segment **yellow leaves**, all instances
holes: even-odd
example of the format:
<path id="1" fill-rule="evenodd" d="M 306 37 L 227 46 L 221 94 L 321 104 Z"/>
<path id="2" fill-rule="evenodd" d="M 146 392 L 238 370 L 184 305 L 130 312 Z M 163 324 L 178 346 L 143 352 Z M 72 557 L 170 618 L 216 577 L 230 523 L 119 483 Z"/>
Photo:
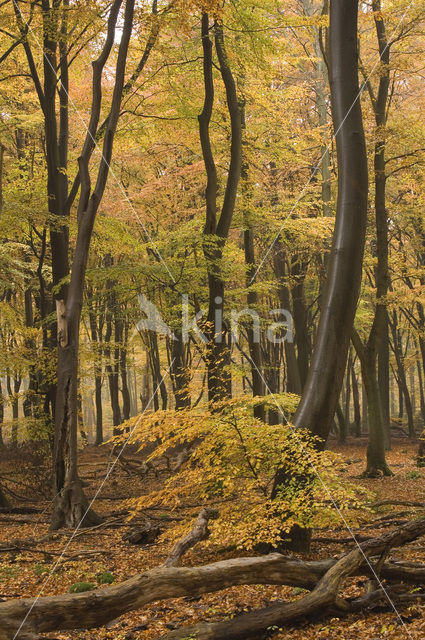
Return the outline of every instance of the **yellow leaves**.
<path id="1" fill-rule="evenodd" d="M 294 432 L 290 426 L 264 424 L 253 417 L 253 407 L 260 401 L 268 408 L 275 409 L 277 404 L 269 397 L 262 398 L 238 397 L 216 404 L 213 412 L 205 408 L 161 411 L 130 420 L 124 425 L 134 430 L 129 442 L 145 447 L 148 441 L 156 444 L 149 458 L 150 462 L 169 454 L 177 444 L 182 444 L 188 449 L 188 459 L 178 472 L 167 479 L 162 488 L 127 503 L 133 512 L 152 506 L 162 506 L 173 509 L 179 506 L 212 500 L 219 504 L 220 516 L 211 526 L 210 545 L 215 543 L 235 545 L 239 548 L 252 549 L 259 543 L 276 544 L 282 537 L 282 532 L 289 532 L 294 524 L 306 527 L 327 526 L 340 518 L 339 511 L 350 521 L 361 510 L 363 494 L 355 487 L 346 487 L 340 477 L 343 462 L 335 453 L 317 451 L 315 438 L 308 432 L 301 430 Z M 292 394 L 280 394 L 276 399 L 288 414 L 294 412 L 298 403 L 298 397 Z M 283 468 L 287 479 L 279 489 L 277 498 L 271 501 L 270 496 L 276 471 Z M 128 436 L 120 436 L 116 442 Z"/>

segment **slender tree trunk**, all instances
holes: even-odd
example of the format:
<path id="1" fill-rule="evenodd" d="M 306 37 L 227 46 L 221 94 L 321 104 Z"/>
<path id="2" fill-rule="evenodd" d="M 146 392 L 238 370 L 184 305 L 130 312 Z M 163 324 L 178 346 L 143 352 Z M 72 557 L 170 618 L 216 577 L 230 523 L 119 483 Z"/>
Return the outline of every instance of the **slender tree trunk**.
<path id="1" fill-rule="evenodd" d="M 98 446 L 103 443 L 103 418 L 102 395 L 102 376 L 97 374 L 95 377 L 95 396 L 96 418 L 96 428 L 95 445 Z"/>
<path id="2" fill-rule="evenodd" d="M 189 384 L 190 378 L 188 368 L 185 362 L 185 347 L 181 331 L 174 331 L 175 339 L 171 341 L 171 367 L 170 371 L 172 380 L 175 399 L 175 409 L 180 409 L 189 408 L 191 405 L 191 400 L 189 392 Z"/>
<path id="3" fill-rule="evenodd" d="M 397 375 L 396 379 L 398 387 L 398 416 L 399 420 L 402 420 L 404 415 L 404 396 L 401 384 L 400 383 L 399 377 Z"/>
<path id="4" fill-rule="evenodd" d="M 291 289 L 293 310 L 293 316 L 295 332 L 295 341 L 297 349 L 297 357 L 298 367 L 302 388 L 304 387 L 308 374 L 311 351 L 310 334 L 308 327 L 308 315 L 304 293 L 304 284 L 307 266 L 307 263 L 301 262 L 299 256 L 295 256 L 292 260 L 291 265 L 291 276 L 295 279 L 295 283 Z"/>
<path id="5" fill-rule="evenodd" d="M 242 166 L 242 188 L 244 193 L 246 205 L 243 212 L 244 232 L 244 250 L 246 271 L 247 301 L 248 308 L 257 311 L 258 307 L 258 295 L 255 289 L 251 287 L 256 270 L 255 262 L 254 235 L 249 204 L 251 201 L 250 194 L 248 164 L 246 159 Z M 262 355 L 261 350 L 260 335 L 256 335 L 252 320 L 246 324 L 252 381 L 252 388 L 253 396 L 264 396 L 265 391 L 262 370 Z M 263 405 L 254 406 L 254 415 L 261 420 L 265 420 L 265 414 Z M 242 110 L 243 129 L 245 127 L 245 109 Z"/>
<path id="6" fill-rule="evenodd" d="M 235 81 L 229 63 L 224 43 L 223 26 L 217 19 L 214 24 L 214 40 L 222 78 L 226 91 L 226 100 L 231 122 L 231 138 L 230 161 L 224 197 L 219 219 L 217 222 L 217 176 L 209 130 L 214 100 L 213 66 L 209 19 L 207 14 L 202 15 L 202 33 L 204 82 L 205 94 L 203 110 L 199 117 L 199 131 L 203 156 L 207 177 L 207 183 L 205 195 L 206 205 L 206 219 L 203 248 L 208 272 L 209 302 L 206 333 L 209 341 L 206 360 L 207 364 L 208 392 L 209 400 L 214 402 L 228 396 L 230 383 L 229 371 L 230 357 L 229 348 L 226 342 L 227 329 L 223 320 L 224 300 L 224 285 L 221 266 L 223 250 L 227 240 L 233 215 L 242 162 L 242 126 L 241 111 L 237 95 Z"/>
<path id="7" fill-rule="evenodd" d="M 5 495 L 2 487 L 0 483 L 0 508 L 6 509 L 10 507 L 9 501 L 8 500 Z"/>
<path id="8" fill-rule="evenodd" d="M 411 399 L 413 418 L 416 414 L 416 389 L 415 370 L 413 365 L 410 365 L 409 370 L 409 391 Z"/>
<path id="9" fill-rule="evenodd" d="M 161 373 L 161 364 L 160 357 L 157 334 L 151 330 L 149 333 L 149 361 L 151 369 L 154 392 L 159 388 L 159 390 L 161 401 L 161 407 L 163 411 L 167 408 L 168 400 L 168 395 L 165 382 Z M 159 410 L 159 404 L 158 393 L 154 393 L 154 398 L 154 410 Z"/>
<path id="10" fill-rule="evenodd" d="M 357 438 L 361 437 L 361 415 L 359 395 L 359 389 L 358 382 L 355 369 L 355 364 L 353 359 L 351 369 L 352 385 L 353 397 L 354 417 L 355 435 Z"/>
<path id="11" fill-rule="evenodd" d="M 336 413 L 338 429 L 339 441 L 342 443 L 346 442 L 346 437 L 347 427 L 345 417 L 340 403 L 338 402 L 336 409 Z"/>
<path id="12" fill-rule="evenodd" d="M 376 477 L 381 474 L 388 476 L 393 475 L 386 462 L 385 449 L 385 429 L 383 421 L 382 412 L 376 366 L 376 354 L 364 347 L 357 332 L 353 331 L 352 340 L 361 364 L 363 385 L 367 400 L 369 431 L 369 439 L 367 451 L 367 462 L 366 469 L 364 473 L 365 477 Z"/>
<path id="13" fill-rule="evenodd" d="M 0 378 L 0 448 L 4 447 L 3 433 L 4 411 L 4 399 L 2 387 L 2 382 Z"/>
<path id="14" fill-rule="evenodd" d="M 93 292 L 89 291 L 87 296 L 89 300 L 89 320 L 92 345 L 94 346 L 95 354 L 94 374 L 95 390 L 95 402 L 96 424 L 95 445 L 98 446 L 103 443 L 103 417 L 102 394 L 102 348 L 100 344 L 103 332 L 103 314 L 99 317 L 92 305 Z"/>
<path id="15" fill-rule="evenodd" d="M 390 415 L 390 401 L 389 378 L 389 345 L 388 322 L 388 318 L 386 317 L 378 354 L 378 384 L 380 392 L 380 396 L 384 426 L 386 437 L 386 447 L 389 451 L 391 448 L 391 438 Z"/>
<path id="16" fill-rule="evenodd" d="M 420 360 L 416 360 L 417 371 L 418 375 L 419 391 L 420 400 L 421 414 L 422 419 L 425 425 L 425 402 L 424 389 L 422 372 L 421 365 L 419 361 Z"/>
<path id="17" fill-rule="evenodd" d="M 368 413 L 367 396 L 364 384 L 363 377 L 362 379 L 362 427 L 364 431 L 368 432 Z"/>
<path id="18" fill-rule="evenodd" d="M 408 421 L 408 431 L 410 439 L 415 440 L 416 436 L 413 413 L 410 395 L 408 387 L 406 373 L 404 363 L 403 350 L 400 332 L 398 328 L 396 311 L 394 310 L 392 314 L 391 330 L 393 339 L 392 343 L 397 366 L 399 388 L 403 397 Z"/>
<path id="19" fill-rule="evenodd" d="M 278 239 L 275 244 L 273 258 L 274 269 L 278 282 L 278 290 L 279 300 L 281 308 L 291 312 L 291 307 L 289 290 L 285 282 L 286 270 L 285 252 L 281 243 Z M 290 340 L 286 340 L 284 345 L 286 365 L 286 391 L 290 393 L 301 395 L 302 389 L 301 379 L 294 345 L 293 336 L 291 335 Z"/>
<path id="20" fill-rule="evenodd" d="M 10 405 L 12 410 L 12 417 L 11 440 L 12 446 L 16 447 L 18 443 L 18 422 L 19 414 L 18 395 L 21 383 L 21 379 L 19 375 L 15 373 L 13 380 L 14 384 L 12 390 L 12 381 L 11 377 L 8 373 L 6 377 L 6 382 Z"/>
<path id="21" fill-rule="evenodd" d="M 119 356 L 120 354 L 119 364 L 121 380 L 121 390 L 123 402 L 122 409 L 123 418 L 125 421 L 130 419 L 130 406 L 131 408 L 130 393 L 128 383 L 127 353 L 128 343 L 128 333 L 127 320 L 121 321 L 121 335 L 119 349 Z"/>
<path id="22" fill-rule="evenodd" d="M 343 434 L 340 434 L 340 443 L 346 443 L 350 425 L 350 414 L 351 392 L 351 378 L 352 356 L 351 349 L 350 349 L 348 357 L 346 373 L 345 399 L 344 417 L 345 431 Z"/>
<path id="23" fill-rule="evenodd" d="M 390 283 L 388 260 L 389 245 L 388 236 L 388 225 L 386 205 L 386 125 L 387 121 L 390 77 L 389 72 L 390 49 L 391 43 L 387 42 L 385 26 L 381 12 L 381 0 L 373 0 L 374 18 L 382 67 L 376 97 L 369 78 L 365 80 L 370 96 L 375 117 L 376 131 L 376 139 L 374 151 L 375 205 L 376 251 L 377 262 L 375 271 L 376 289 L 375 314 L 366 346 L 362 345 L 358 334 L 353 332 L 353 343 L 361 362 L 363 375 L 367 377 L 365 385 L 368 402 L 373 404 L 369 409 L 369 431 L 370 441 L 368 449 L 366 475 L 375 476 L 381 471 L 385 474 L 389 473 L 388 465 L 384 461 L 388 429 L 385 424 L 388 414 L 388 378 L 386 370 L 388 355 L 383 352 L 388 346 L 388 319 L 386 299 Z M 377 368 L 378 356 L 381 352 L 381 368 L 383 391 L 379 388 Z M 385 407 L 377 411 L 376 404 L 381 404 L 382 397 L 384 397 Z M 374 460 L 379 466 L 373 468 Z"/>
<path id="24" fill-rule="evenodd" d="M 109 391 L 113 423 L 113 435 L 119 435 L 120 431 L 119 427 L 122 423 L 121 413 L 119 401 L 119 363 L 117 359 L 118 355 L 118 348 L 115 341 L 115 347 L 111 348 L 111 343 L 113 324 L 116 319 L 116 300 L 115 293 L 111 290 L 106 320 L 106 328 L 104 341 L 105 345 L 104 351 L 106 363 L 105 368 L 108 378 Z M 115 327 L 115 338 L 117 332 Z"/>

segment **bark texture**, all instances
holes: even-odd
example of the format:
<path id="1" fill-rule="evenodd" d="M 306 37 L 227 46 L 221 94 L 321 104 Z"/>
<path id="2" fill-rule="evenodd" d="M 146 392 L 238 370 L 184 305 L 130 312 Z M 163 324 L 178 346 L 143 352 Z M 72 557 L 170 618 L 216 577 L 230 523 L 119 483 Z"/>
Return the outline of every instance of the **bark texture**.
<path id="1" fill-rule="evenodd" d="M 359 96 L 357 34 L 358 1 L 333 0 L 330 9 L 329 45 L 330 49 L 330 77 L 333 123 L 336 136 L 338 163 L 338 195 L 335 228 L 317 337 L 310 368 L 301 401 L 293 421 L 296 426 L 309 429 L 325 442 L 332 426 L 343 379 L 352 328 L 360 289 L 367 215 L 368 178 L 366 149 Z"/>

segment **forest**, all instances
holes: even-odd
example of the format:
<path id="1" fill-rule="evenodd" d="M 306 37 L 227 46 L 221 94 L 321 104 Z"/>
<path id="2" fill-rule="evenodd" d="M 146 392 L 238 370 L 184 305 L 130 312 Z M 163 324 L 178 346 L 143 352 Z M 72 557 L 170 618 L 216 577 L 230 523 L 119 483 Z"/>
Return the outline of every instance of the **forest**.
<path id="1" fill-rule="evenodd" d="M 0 0 L 0 640 L 305 640 L 421 639 L 425 637 L 425 165 L 425 63 L 425 0 Z"/>

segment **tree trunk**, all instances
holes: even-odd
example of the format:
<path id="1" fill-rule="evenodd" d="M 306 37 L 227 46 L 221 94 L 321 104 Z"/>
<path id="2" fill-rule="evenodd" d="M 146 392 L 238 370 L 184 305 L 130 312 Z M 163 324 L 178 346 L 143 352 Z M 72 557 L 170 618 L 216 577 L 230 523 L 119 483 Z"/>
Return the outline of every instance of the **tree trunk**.
<path id="1" fill-rule="evenodd" d="M 301 384 L 301 388 L 304 388 L 308 373 L 311 352 L 310 333 L 308 327 L 308 315 L 304 292 L 304 284 L 307 267 L 307 262 L 301 262 L 299 256 L 295 256 L 291 262 L 291 276 L 295 279 L 295 283 L 291 289 L 292 299 L 293 315 L 295 334 L 295 341 L 297 349 L 297 360 Z"/>
<path id="2" fill-rule="evenodd" d="M 345 431 L 344 438 L 340 438 L 340 443 L 346 443 L 350 425 L 350 413 L 351 391 L 351 379 L 352 357 L 352 353 L 350 348 L 348 359 L 346 373 L 345 403 L 344 414 Z"/>
<path id="3" fill-rule="evenodd" d="M 358 382 L 355 370 L 355 364 L 353 359 L 351 369 L 352 383 L 353 397 L 354 417 L 355 433 L 354 431 L 356 437 L 361 437 L 361 414 L 359 396 L 359 389 Z"/>
<path id="4" fill-rule="evenodd" d="M 10 507 L 9 501 L 8 500 L 5 495 L 2 487 L 0 483 L 0 508 L 6 509 Z"/>
<path id="5" fill-rule="evenodd" d="M 420 403 L 421 411 L 421 416 L 424 423 L 425 425 L 425 402 L 424 389 L 422 371 L 420 362 L 417 359 L 416 363 L 418 376 L 419 388 Z"/>
<path id="6" fill-rule="evenodd" d="M 254 234 L 249 206 L 250 200 L 249 193 L 250 191 L 248 182 L 249 178 L 247 160 L 242 164 L 242 185 L 246 203 L 243 213 L 244 233 L 244 249 L 246 273 L 246 285 L 248 290 L 247 297 L 247 308 L 257 312 L 258 304 L 258 295 L 255 289 L 250 286 L 255 275 L 256 270 L 255 263 Z M 254 320 L 248 321 L 246 328 L 250 359 L 252 382 L 252 390 L 254 398 L 264 396 L 265 391 L 262 370 L 262 355 L 261 350 L 260 335 L 257 336 L 253 325 Z M 265 414 L 263 405 L 259 405 L 254 408 L 254 416 L 264 421 Z M 243 124 L 245 129 L 245 112 L 243 109 Z"/>
<path id="7" fill-rule="evenodd" d="M 279 300 L 281 308 L 291 312 L 290 296 L 288 287 L 285 282 L 286 270 L 285 253 L 282 244 L 278 239 L 275 244 L 273 258 L 274 271 L 278 281 L 278 290 Z M 290 393 L 301 395 L 302 391 L 302 387 L 295 347 L 292 334 L 289 340 L 285 340 L 284 346 L 285 348 L 286 374 L 286 391 Z"/>
<path id="8" fill-rule="evenodd" d="M 378 384 L 380 393 L 380 397 L 382 409 L 382 414 L 385 432 L 386 442 L 386 447 L 389 451 L 391 447 L 390 408 L 389 374 L 389 343 L 388 320 L 387 314 L 386 312 L 385 324 L 382 335 L 381 342 L 378 353 Z"/>
<path id="9" fill-rule="evenodd" d="M 128 331 L 127 322 L 123 321 L 121 329 L 121 337 L 119 349 L 120 349 L 120 358 L 119 363 L 121 379 L 123 406 L 122 411 L 124 421 L 129 420 L 131 407 L 130 394 L 128 383 L 127 353 L 128 343 Z"/>
<path id="10" fill-rule="evenodd" d="M 0 448 L 4 447 L 3 433 L 4 411 L 4 399 L 2 387 L 2 382 L 0 378 Z"/>
<path id="11" fill-rule="evenodd" d="M 242 125 L 241 112 L 236 90 L 236 86 L 229 63 L 224 43 L 223 26 L 217 19 L 214 24 L 214 40 L 222 78 L 226 91 L 226 100 L 231 122 L 231 138 L 230 161 L 224 197 L 219 220 L 217 222 L 217 175 L 211 143 L 209 130 L 214 100 L 214 91 L 212 49 L 210 34 L 209 18 L 207 14 L 202 15 L 202 33 L 204 82 L 205 94 L 203 110 L 199 117 L 199 132 L 207 178 L 205 197 L 206 203 L 206 221 L 203 234 L 203 249 L 207 265 L 208 275 L 209 301 L 206 333 L 208 337 L 207 362 L 208 396 L 211 403 L 228 396 L 230 383 L 229 373 L 230 355 L 226 340 L 227 330 L 223 319 L 224 301 L 224 282 L 222 276 L 221 264 L 224 246 L 227 240 L 236 202 L 236 195 L 241 172 L 242 158 Z"/>
<path id="12" fill-rule="evenodd" d="M 367 156 L 359 94 L 357 37 L 358 11 L 358 0 L 333 0 L 330 9 L 330 76 L 332 111 L 336 140 L 338 163 L 338 198 L 334 234 L 318 330 L 311 364 L 301 400 L 293 420 L 295 428 L 305 428 L 320 438 L 324 448 L 333 422 L 343 381 L 351 335 L 361 283 L 367 216 L 368 184 Z M 287 474 L 285 469 L 280 469 L 276 474 L 271 496 L 276 497 L 280 485 L 286 481 Z M 296 544 L 299 540 L 306 550 L 309 546 L 309 532 L 293 531 L 291 537 Z"/>
<path id="13" fill-rule="evenodd" d="M 335 228 L 319 325 L 309 373 L 300 404 L 294 418 L 294 425 L 306 428 L 326 442 L 333 420 L 342 385 L 350 339 L 361 283 L 367 214 L 368 182 L 367 160 L 361 108 L 359 98 L 357 35 L 358 1 L 332 0 L 330 11 L 330 78 L 333 121 L 336 134 L 338 165 L 338 196 Z"/>
<path id="14" fill-rule="evenodd" d="M 86 138 L 79 161 L 81 177 L 81 189 L 77 215 L 78 229 L 68 295 L 65 303 L 58 305 L 59 340 L 58 361 L 58 380 L 55 420 L 54 470 L 55 486 L 54 508 L 51 527 L 55 529 L 65 526 L 76 528 L 99 523 L 100 519 L 91 509 L 83 492 L 77 469 L 77 396 L 79 329 L 87 264 L 95 218 L 105 190 L 112 156 L 113 141 L 120 112 L 128 48 L 133 22 L 134 0 L 127 0 L 117 58 L 115 80 L 111 104 L 95 186 L 91 194 L 88 165 L 101 111 L 102 101 L 101 87 L 103 70 L 115 41 L 115 32 L 121 1 L 115 0 L 110 9 L 106 38 L 98 59 L 93 62 L 93 84 L 91 116 Z"/>
<path id="15" fill-rule="evenodd" d="M 366 477 L 377 477 L 381 473 L 386 476 L 393 475 L 386 462 L 385 451 L 385 445 L 386 441 L 384 423 L 383 423 L 381 402 L 376 371 L 376 360 L 364 348 L 357 334 L 353 332 L 353 343 L 361 363 L 363 383 L 367 398 L 369 429 L 369 439 L 367 451 L 367 462 L 365 474 Z"/>
<path id="16" fill-rule="evenodd" d="M 414 423 L 413 412 L 407 381 L 404 363 L 403 348 L 401 336 L 398 326 L 397 319 L 397 313 L 393 309 L 391 325 L 391 330 L 393 339 L 392 343 L 394 354 L 396 359 L 398 375 L 398 380 L 399 388 L 403 396 L 408 420 L 408 427 L 409 439 L 416 440 L 416 435 Z"/>
<path id="17" fill-rule="evenodd" d="M 17 374 L 14 375 L 14 385 L 12 391 L 11 378 L 9 374 L 6 376 L 7 388 L 10 402 L 12 410 L 12 417 L 11 440 L 12 446 L 16 447 L 18 443 L 18 423 L 19 413 L 18 394 L 20 389 L 21 383 L 21 377 Z"/>
<path id="18" fill-rule="evenodd" d="M 102 375 L 95 375 L 95 395 L 96 417 L 96 430 L 95 445 L 98 446 L 103 443 L 103 418 L 102 395 Z"/>
<path id="19" fill-rule="evenodd" d="M 361 362 L 368 402 L 369 416 L 369 435 L 371 442 L 368 450 L 366 474 L 372 476 L 382 471 L 385 475 L 390 472 L 384 459 L 387 428 L 384 422 L 388 413 L 388 383 L 386 372 L 382 381 L 385 409 L 376 407 L 378 402 L 381 406 L 382 397 L 378 382 L 377 366 L 378 356 L 381 352 L 382 374 L 386 365 L 387 356 L 383 350 L 387 349 L 388 329 L 388 316 L 386 302 L 390 282 L 388 262 L 389 243 L 388 238 L 388 223 L 386 205 L 386 126 L 388 114 L 389 85 L 390 81 L 389 70 L 390 48 L 391 44 L 387 42 L 385 27 L 381 12 L 381 0 L 373 0 L 374 18 L 382 69 L 379 80 L 377 95 L 375 96 L 369 77 L 365 82 L 369 92 L 375 117 L 376 131 L 376 139 L 374 151 L 376 253 L 377 262 L 375 270 L 376 290 L 375 313 L 366 346 L 362 345 L 359 335 L 353 332 L 353 343 Z"/>
<path id="20" fill-rule="evenodd" d="M 185 347 L 181 331 L 174 331 L 175 339 L 171 341 L 171 364 L 170 373 L 173 384 L 173 387 L 175 399 L 175 408 L 178 409 L 190 408 L 191 404 L 191 398 L 189 392 L 189 387 L 190 375 L 185 360 Z"/>

